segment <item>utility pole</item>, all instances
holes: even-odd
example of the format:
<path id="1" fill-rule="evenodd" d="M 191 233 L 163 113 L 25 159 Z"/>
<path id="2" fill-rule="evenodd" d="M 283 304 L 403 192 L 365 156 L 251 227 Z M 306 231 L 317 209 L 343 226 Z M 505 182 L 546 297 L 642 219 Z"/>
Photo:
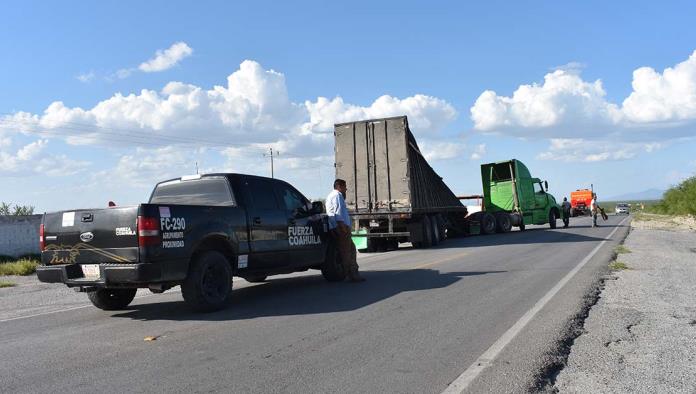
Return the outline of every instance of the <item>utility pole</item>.
<path id="1" fill-rule="evenodd" d="M 265 154 L 264 153 L 264 157 L 270 157 L 271 169 L 271 177 L 274 178 L 274 156 L 279 156 L 279 152 L 277 151 L 274 152 L 273 148 L 269 148 L 269 152 Z"/>

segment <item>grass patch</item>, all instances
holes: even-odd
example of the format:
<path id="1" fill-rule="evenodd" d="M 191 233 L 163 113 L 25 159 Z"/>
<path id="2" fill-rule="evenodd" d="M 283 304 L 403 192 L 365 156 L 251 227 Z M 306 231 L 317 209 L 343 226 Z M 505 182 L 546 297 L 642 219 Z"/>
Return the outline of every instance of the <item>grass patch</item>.
<path id="1" fill-rule="evenodd" d="M 628 248 L 623 245 L 619 245 L 615 248 L 615 252 L 618 254 L 625 254 L 633 252 Z"/>
<path id="2" fill-rule="evenodd" d="M 24 276 L 33 274 L 36 270 L 39 263 L 37 260 L 27 259 L 22 259 L 12 262 L 0 263 L 0 276 L 13 275 L 19 275 Z"/>
<path id="3" fill-rule="evenodd" d="M 12 282 L 6 281 L 4 281 L 0 280 L 0 288 L 4 288 L 17 286 L 16 285 L 16 284 Z"/>
<path id="4" fill-rule="evenodd" d="M 626 263 L 619 261 L 614 261 L 608 265 L 611 270 L 626 270 L 630 269 Z"/>

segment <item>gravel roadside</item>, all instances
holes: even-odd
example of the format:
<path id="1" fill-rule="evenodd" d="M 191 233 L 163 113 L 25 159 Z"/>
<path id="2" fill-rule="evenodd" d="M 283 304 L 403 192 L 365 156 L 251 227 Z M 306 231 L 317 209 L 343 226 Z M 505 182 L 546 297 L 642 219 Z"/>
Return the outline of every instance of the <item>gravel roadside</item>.
<path id="1" fill-rule="evenodd" d="M 661 393 L 696 393 L 696 298 L 696 233 L 687 225 L 674 225 L 674 219 L 663 220 L 653 217 L 648 222 L 636 221 L 624 245 L 630 252 L 619 254 L 617 260 L 629 268 L 618 271 L 608 280 L 597 304 L 592 308 L 584 325 L 584 333 L 575 340 L 565 368 L 557 376 L 554 389 L 562 393 Z"/>

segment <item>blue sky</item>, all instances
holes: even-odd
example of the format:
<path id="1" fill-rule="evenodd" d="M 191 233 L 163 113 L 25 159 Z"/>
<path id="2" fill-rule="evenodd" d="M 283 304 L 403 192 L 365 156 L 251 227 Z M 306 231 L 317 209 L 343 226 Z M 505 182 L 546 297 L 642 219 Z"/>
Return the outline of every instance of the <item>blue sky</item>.
<path id="1" fill-rule="evenodd" d="M 695 6 L 687 2 L 578 2 L 574 4 L 491 2 L 450 6 L 449 2 L 353 2 L 346 4 L 320 2 L 250 3 L 119 2 L 5 3 L 0 8 L 0 159 L 1 201 L 34 205 L 41 211 L 105 205 L 109 199 L 125 205 L 145 200 L 155 181 L 194 172 L 196 161 L 203 171 L 235 171 L 269 175 L 263 150 L 271 145 L 281 152 L 275 174 L 294 183 L 311 198 L 326 195 L 332 176 L 331 124 L 356 117 L 407 114 L 419 142 L 433 165 L 456 193 L 480 193 L 478 164 L 515 157 L 524 161 L 536 177 L 547 179 L 557 197 L 593 183 L 601 197 L 668 186 L 696 172 L 696 56 L 696 31 L 692 27 Z"/>

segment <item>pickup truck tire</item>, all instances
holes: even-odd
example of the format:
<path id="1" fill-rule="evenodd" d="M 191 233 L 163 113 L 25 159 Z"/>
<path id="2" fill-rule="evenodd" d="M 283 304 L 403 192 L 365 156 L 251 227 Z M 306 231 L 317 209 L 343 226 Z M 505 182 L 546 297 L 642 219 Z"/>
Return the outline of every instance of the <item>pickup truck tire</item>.
<path id="1" fill-rule="evenodd" d="M 105 288 L 87 293 L 89 300 L 98 308 L 104 310 L 121 310 L 127 307 L 131 303 L 135 296 L 137 289 L 113 289 Z"/>
<path id="2" fill-rule="evenodd" d="M 335 244 L 332 241 L 328 246 L 327 255 L 324 262 L 321 266 L 321 271 L 323 276 L 327 281 L 332 282 L 340 282 L 346 279 L 346 273 L 343 267 L 338 250 Z"/>
<path id="3" fill-rule="evenodd" d="M 226 305 L 232 290 L 232 272 L 229 262 L 224 255 L 216 251 L 208 251 L 195 258 L 190 267 L 188 274 L 181 286 L 183 298 L 194 310 L 202 312 L 210 312 L 222 309 Z"/>
<path id="4" fill-rule="evenodd" d="M 496 221 L 496 228 L 497 232 L 502 233 L 506 233 L 511 231 L 512 226 L 512 222 L 509 214 L 501 212 L 495 215 Z"/>
<path id="5" fill-rule="evenodd" d="M 489 235 L 495 233 L 496 229 L 496 220 L 495 216 L 488 212 L 484 212 L 481 219 L 481 233 Z"/>

